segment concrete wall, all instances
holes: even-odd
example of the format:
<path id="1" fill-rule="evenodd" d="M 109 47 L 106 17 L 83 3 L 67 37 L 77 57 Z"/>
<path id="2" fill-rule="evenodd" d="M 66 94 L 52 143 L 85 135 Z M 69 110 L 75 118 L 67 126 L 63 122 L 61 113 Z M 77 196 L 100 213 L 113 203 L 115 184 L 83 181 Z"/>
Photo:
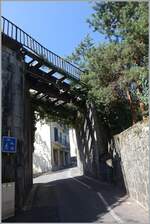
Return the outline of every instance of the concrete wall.
<path id="1" fill-rule="evenodd" d="M 121 182 L 121 178 L 120 171 L 122 171 L 124 181 L 127 191 L 131 197 L 137 201 L 146 209 L 148 209 L 149 191 L 149 177 L 148 179 L 149 173 L 149 152 L 148 141 L 149 131 L 148 122 L 139 122 L 133 126 L 118 135 L 114 136 L 115 149 L 116 156 L 118 153 L 118 157 L 120 157 L 120 168 L 122 169 L 118 169 L 114 172 L 116 172 L 116 180 L 118 183 Z"/>

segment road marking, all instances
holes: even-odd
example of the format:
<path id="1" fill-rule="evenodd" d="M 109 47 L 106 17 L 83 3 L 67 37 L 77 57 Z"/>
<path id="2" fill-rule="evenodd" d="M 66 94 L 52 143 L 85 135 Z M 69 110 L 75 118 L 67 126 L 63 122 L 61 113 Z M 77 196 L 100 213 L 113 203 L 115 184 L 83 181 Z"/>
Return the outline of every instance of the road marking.
<path id="1" fill-rule="evenodd" d="M 103 203 L 107 210 L 110 214 L 115 220 L 118 224 L 123 224 L 124 222 L 123 221 L 114 211 L 109 205 L 100 192 L 97 192 L 97 194 Z M 73 179 L 81 184 L 87 188 L 92 190 L 92 188 L 88 185 L 74 177 Z"/>
<path id="2" fill-rule="evenodd" d="M 112 209 L 104 198 L 101 194 L 102 193 L 98 192 L 97 193 L 99 197 L 102 201 L 106 208 L 109 212 L 112 217 L 117 221 L 117 223 L 121 224 L 124 223 L 122 219 L 117 215 L 116 214 L 113 209 Z"/>
<path id="3" fill-rule="evenodd" d="M 83 182 L 74 177 L 73 178 L 74 180 L 78 182 L 84 186 L 89 189 L 91 189 L 91 187 Z"/>

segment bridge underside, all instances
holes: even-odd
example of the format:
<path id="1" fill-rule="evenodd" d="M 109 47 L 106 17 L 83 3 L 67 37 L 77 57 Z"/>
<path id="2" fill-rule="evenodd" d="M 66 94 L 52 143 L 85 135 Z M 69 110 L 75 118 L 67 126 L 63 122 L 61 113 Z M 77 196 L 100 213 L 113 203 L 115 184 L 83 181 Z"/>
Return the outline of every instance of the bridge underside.
<path id="1" fill-rule="evenodd" d="M 16 184 L 15 190 L 16 192 L 15 196 L 16 198 L 16 209 L 21 208 L 25 199 L 25 197 L 32 185 L 32 155 L 34 148 L 33 144 L 34 126 L 33 122 L 34 118 L 33 110 L 32 109 L 34 105 L 44 108 L 46 112 L 62 117 L 67 116 L 74 120 L 76 117 L 78 107 L 83 107 L 84 102 L 83 85 L 79 82 L 80 81 L 58 67 L 47 61 L 31 50 L 27 48 L 20 43 L 14 40 L 3 33 L 2 36 L 2 48 L 3 54 L 2 58 L 3 60 L 2 64 L 3 100 L 3 114 L 2 135 L 5 136 L 9 135 L 17 138 L 17 151 L 16 155 L 10 157 L 3 153 L 2 173 L 4 183 L 9 175 L 13 181 L 14 179 Z M 72 107 L 69 105 L 75 105 Z"/>
<path id="2" fill-rule="evenodd" d="M 96 175 L 96 168 L 98 171 L 98 161 L 99 155 L 98 138 L 95 131 L 97 128 L 98 121 L 95 120 L 94 111 L 86 107 L 85 101 L 86 97 L 85 85 L 80 80 L 78 75 L 79 69 L 70 64 L 58 56 L 44 48 L 28 35 L 12 24 L 16 31 L 16 40 L 11 37 L 8 33 L 9 29 L 4 33 L 5 27 L 3 24 L 2 43 L 2 81 L 3 85 L 2 96 L 3 100 L 2 104 L 3 110 L 2 133 L 3 137 L 9 135 L 17 138 L 17 154 L 11 157 L 3 153 L 2 166 L 2 177 L 7 177 L 11 176 L 16 183 L 15 192 L 16 190 L 16 209 L 21 208 L 26 195 L 32 186 L 32 153 L 34 149 L 33 144 L 33 132 L 34 128 L 33 123 L 33 115 L 32 105 L 37 105 L 44 108 L 47 113 L 56 114 L 63 117 L 65 116 L 75 120 L 79 108 L 84 108 L 85 112 L 84 121 L 78 120 L 79 125 L 78 132 L 78 142 L 80 149 L 80 156 L 85 170 L 87 170 L 89 174 L 92 169 L 92 175 Z M 41 50 L 45 51 L 48 57 L 41 56 Z M 28 45 L 28 38 L 32 42 L 32 46 Z M 22 42 L 21 35 L 26 37 Z M 20 38 L 18 42 L 18 34 Z"/>
<path id="3" fill-rule="evenodd" d="M 59 73 L 51 66 L 45 63 L 39 58 L 35 55 L 30 52 L 23 50 L 23 54 L 26 61 L 26 58 L 30 58 L 30 62 L 26 62 L 25 68 L 26 72 L 26 79 L 28 80 L 30 92 L 30 95 L 32 99 L 32 103 L 40 106 L 41 107 L 46 108 L 47 112 L 49 111 L 51 114 L 56 113 L 61 117 L 61 115 L 72 116 L 76 116 L 77 109 L 82 107 L 83 103 L 84 103 L 83 90 L 81 90 L 82 87 L 78 82 L 68 79 L 65 74 Z M 72 108 L 71 105 L 75 105 Z M 62 112 L 63 110 L 63 114 L 61 114 Z"/>
<path id="4" fill-rule="evenodd" d="M 69 106 L 71 104 L 78 107 L 82 107 L 85 99 L 85 85 L 78 80 L 73 77 L 69 76 L 66 72 L 50 63 L 46 61 L 38 55 L 25 47 L 21 44 L 4 34 L 2 36 L 2 44 L 18 52 L 18 56 L 24 61 L 25 65 L 24 64 L 25 77 L 29 84 L 28 88 L 29 88 L 33 104 L 37 104 L 40 106 L 44 106 L 49 107 L 50 112 L 58 113 L 61 111 L 68 113 L 68 115 L 72 112 L 73 115 L 75 110 L 71 110 Z"/>

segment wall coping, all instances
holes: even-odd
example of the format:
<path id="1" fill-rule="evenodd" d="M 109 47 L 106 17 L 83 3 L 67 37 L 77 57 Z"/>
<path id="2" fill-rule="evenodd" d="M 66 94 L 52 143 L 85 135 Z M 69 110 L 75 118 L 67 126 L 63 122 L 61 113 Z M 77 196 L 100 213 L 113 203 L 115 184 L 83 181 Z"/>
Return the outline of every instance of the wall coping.
<path id="1" fill-rule="evenodd" d="M 134 129 L 140 126 L 148 126 L 148 130 L 149 128 L 149 119 L 144 120 L 146 121 L 140 121 L 133 125 L 121 132 L 113 136 L 114 137 L 116 138 L 117 137 L 126 133 L 132 129 Z"/>

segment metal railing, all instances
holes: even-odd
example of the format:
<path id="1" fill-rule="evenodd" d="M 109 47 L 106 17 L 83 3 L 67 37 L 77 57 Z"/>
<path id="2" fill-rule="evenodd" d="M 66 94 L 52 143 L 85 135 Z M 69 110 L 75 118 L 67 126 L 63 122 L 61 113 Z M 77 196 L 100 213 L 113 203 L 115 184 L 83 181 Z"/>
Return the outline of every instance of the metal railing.
<path id="1" fill-rule="evenodd" d="M 32 51 L 42 58 L 42 59 L 47 61 L 48 62 L 49 62 L 57 68 L 62 70 L 70 76 L 75 79 L 78 80 L 80 79 L 80 75 L 83 71 L 81 70 L 77 67 L 71 64 L 71 63 L 57 55 L 43 46 L 33 38 L 25 32 L 10 21 L 2 16 L 1 17 L 1 23 L 2 21 L 1 27 L 2 33 L 3 33 L 14 40 L 20 43 L 24 46 Z"/>

